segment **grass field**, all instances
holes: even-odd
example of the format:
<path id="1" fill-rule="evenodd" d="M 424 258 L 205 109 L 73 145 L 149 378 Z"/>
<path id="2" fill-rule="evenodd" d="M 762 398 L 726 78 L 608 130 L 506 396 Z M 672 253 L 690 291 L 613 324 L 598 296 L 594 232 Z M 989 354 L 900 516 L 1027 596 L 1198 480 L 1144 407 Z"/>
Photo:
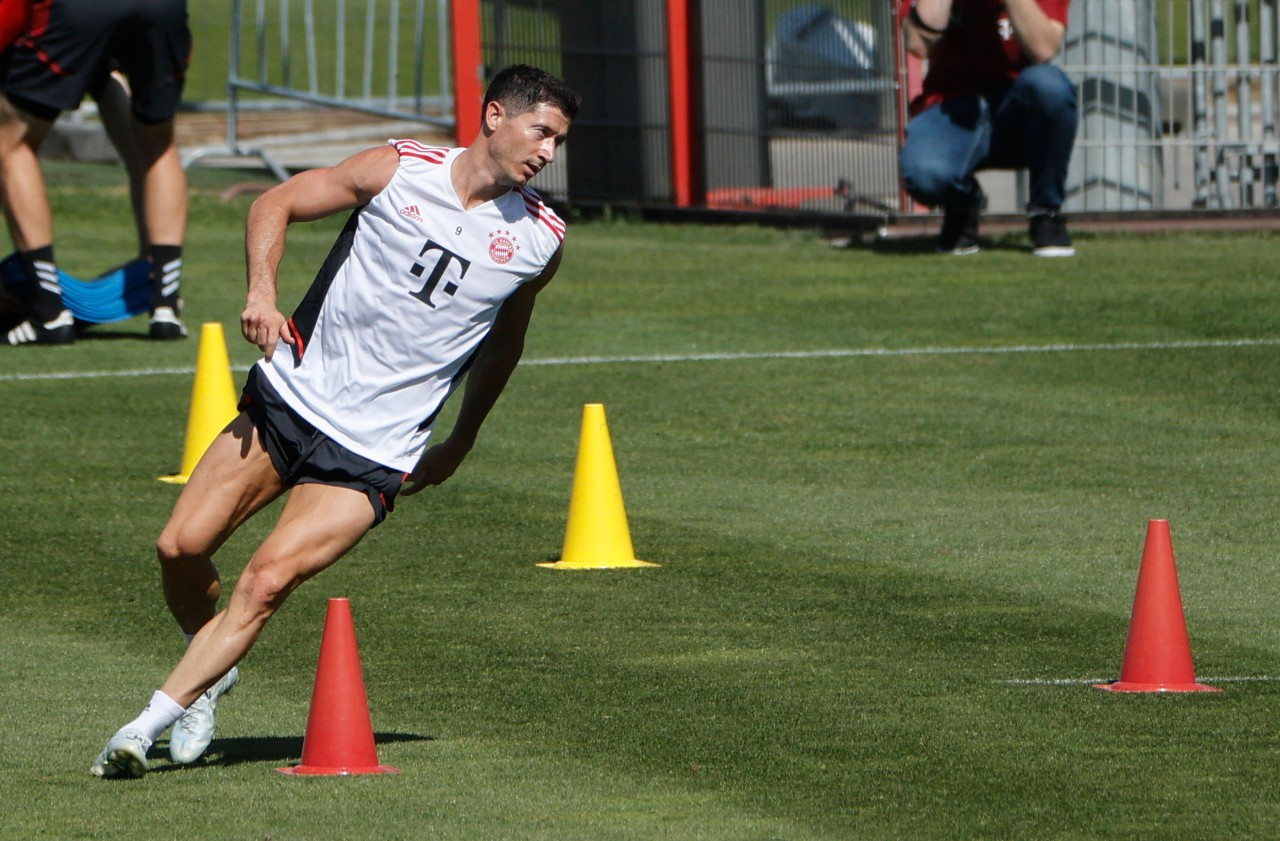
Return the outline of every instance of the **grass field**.
<path id="1" fill-rule="evenodd" d="M 242 683 L 223 705 L 209 762 L 174 769 L 161 751 L 141 782 L 100 782 L 88 765 L 114 728 L 135 714 L 178 657 L 181 641 L 163 606 L 151 545 L 178 491 L 155 479 L 179 468 L 197 343 L 150 344 L 143 319 L 97 330 L 70 348 L 0 350 L 0 702 L 7 738 L 0 765 L 8 791 L 0 838 L 474 839 L 1269 838 L 1280 832 L 1277 656 L 1280 652 L 1276 357 L 1280 347 L 1280 237 L 1256 235 L 1080 236 L 1075 260 L 1037 261 L 1015 236 L 969 259 L 940 259 L 914 243 L 834 251 L 809 232 L 614 223 L 572 225 L 563 272 L 540 302 L 525 359 L 466 465 L 448 484 L 403 502 L 349 557 L 295 593 L 242 665 Z M 403 772 L 393 777 L 295 779 L 273 770 L 299 760 L 327 599 L 351 597 L 380 759 Z M 1198 676 L 1221 693 L 1118 696 L 1087 685 L 1118 676 L 1148 519 L 1169 518 Z M 560 555 L 583 403 L 605 403 L 636 554 L 660 568 L 565 573 L 535 566 Z M 255 352 L 238 338 L 245 198 L 224 205 L 217 196 L 236 174 L 197 170 L 186 267 L 189 324 L 223 322 L 238 382 Z M 110 168 L 52 164 L 61 263 L 86 278 L 131 256 L 133 235 L 121 175 Z M 291 231 L 283 300 L 300 295 L 341 220 Z M 270 511 L 237 534 L 219 557 L 228 584 L 271 523 Z"/>

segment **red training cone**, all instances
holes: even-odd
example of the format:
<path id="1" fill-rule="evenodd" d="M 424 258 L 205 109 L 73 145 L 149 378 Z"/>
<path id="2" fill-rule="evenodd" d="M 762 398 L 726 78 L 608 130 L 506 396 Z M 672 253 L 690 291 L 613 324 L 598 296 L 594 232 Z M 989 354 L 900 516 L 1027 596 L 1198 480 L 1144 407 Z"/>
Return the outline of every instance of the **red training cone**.
<path id="1" fill-rule="evenodd" d="M 1119 692 L 1174 692 L 1219 691 L 1214 687 L 1196 683 L 1192 658 L 1167 520 L 1150 520 L 1148 528 L 1120 677 L 1117 682 L 1095 685 L 1100 689 Z"/>
<path id="2" fill-rule="evenodd" d="M 398 773 L 396 768 L 379 764 L 357 647 L 349 598 L 331 598 L 329 602 L 300 765 L 277 769 L 283 773 L 297 775 L 344 775 Z"/>

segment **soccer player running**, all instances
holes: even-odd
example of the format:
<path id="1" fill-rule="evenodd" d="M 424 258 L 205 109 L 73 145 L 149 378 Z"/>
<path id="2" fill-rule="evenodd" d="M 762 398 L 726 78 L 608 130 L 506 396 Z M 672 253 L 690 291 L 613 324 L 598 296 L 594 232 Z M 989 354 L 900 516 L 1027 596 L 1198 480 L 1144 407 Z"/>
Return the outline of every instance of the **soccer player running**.
<path id="1" fill-rule="evenodd" d="M 361 152 L 333 167 L 304 172 L 262 194 L 250 208 L 246 230 L 247 300 L 241 318 L 243 335 L 265 354 L 246 379 L 240 415 L 215 439 L 193 472 L 156 544 L 166 602 L 189 642 L 185 655 L 139 716 L 115 733 L 90 769 L 98 777 L 142 776 L 151 744 L 173 724 L 169 750 L 175 763 L 191 762 L 203 753 L 213 736 L 216 704 L 238 679 L 237 665 L 293 589 L 338 560 L 389 513 L 403 482 L 406 496 L 449 479 L 471 449 L 481 426 L 519 360 L 536 296 L 553 277 L 561 258 L 565 225 L 526 184 L 554 159 L 579 108 L 580 97 L 557 78 L 535 67 L 517 65 L 498 72 L 485 94 L 480 135 L 468 148 L 431 148 L 407 139 Z M 292 319 L 277 308 L 276 276 L 288 226 L 344 211 L 354 211 Z M 279 521 L 250 558 L 223 611 L 215 613 L 221 585 L 211 556 L 241 524 L 289 490 Z M 434 419 L 465 375 L 466 383 L 455 424 L 446 439 L 427 447 Z"/>

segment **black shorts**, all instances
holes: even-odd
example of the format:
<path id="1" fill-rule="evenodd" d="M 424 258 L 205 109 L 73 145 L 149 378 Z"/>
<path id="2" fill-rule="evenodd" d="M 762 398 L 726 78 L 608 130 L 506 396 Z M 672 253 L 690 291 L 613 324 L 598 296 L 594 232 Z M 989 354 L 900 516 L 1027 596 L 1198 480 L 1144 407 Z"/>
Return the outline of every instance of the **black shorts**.
<path id="1" fill-rule="evenodd" d="M 287 488 L 308 482 L 349 488 L 366 493 L 375 511 L 375 526 L 382 522 L 393 506 L 406 474 L 353 453 L 318 430 L 286 404 L 258 367 L 254 366 L 249 372 L 239 405 L 240 410 L 247 413 L 261 436 L 268 454 Z"/>
<path id="2" fill-rule="evenodd" d="M 85 94 L 99 91 L 111 69 L 119 69 L 129 78 L 134 116 L 143 124 L 157 124 L 173 118 L 179 105 L 193 41 L 187 25 L 187 0 L 36 0 L 29 37 L 19 39 L 6 55 L 7 67 L 3 88 L 5 95 L 21 109 L 41 119 L 53 121 L 61 111 L 76 110 Z"/>

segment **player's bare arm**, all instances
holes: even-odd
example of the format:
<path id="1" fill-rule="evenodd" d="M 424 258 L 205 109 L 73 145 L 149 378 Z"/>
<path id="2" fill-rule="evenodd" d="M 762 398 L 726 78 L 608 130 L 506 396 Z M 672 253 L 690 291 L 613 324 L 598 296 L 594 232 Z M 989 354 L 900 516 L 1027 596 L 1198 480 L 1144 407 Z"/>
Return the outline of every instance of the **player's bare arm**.
<path id="1" fill-rule="evenodd" d="M 1063 24 L 1048 17 L 1035 0 L 1006 0 L 1006 7 L 1013 30 L 1021 45 L 1024 54 L 1032 63 L 1044 63 L 1052 60 L 1059 53 L 1065 34 L 1065 28 Z"/>
<path id="2" fill-rule="evenodd" d="M 537 295 L 550 281 L 558 269 L 563 249 L 557 251 L 540 277 L 524 286 L 505 302 L 467 376 L 459 412 L 449 436 L 443 441 L 428 448 L 406 480 L 402 495 L 411 495 L 430 485 L 437 485 L 451 477 L 474 445 L 479 429 L 496 402 L 523 353 L 524 341 Z"/>
<path id="3" fill-rule="evenodd" d="M 398 152 L 388 145 L 365 150 L 332 167 L 305 171 L 263 193 L 251 206 L 246 223 L 246 259 L 247 289 L 246 304 L 241 317 L 242 333 L 247 341 L 258 346 L 269 361 L 279 340 L 291 345 L 295 342 L 277 302 L 277 271 L 284 252 L 287 226 L 296 222 L 313 221 L 366 204 L 390 182 L 398 164 Z"/>

